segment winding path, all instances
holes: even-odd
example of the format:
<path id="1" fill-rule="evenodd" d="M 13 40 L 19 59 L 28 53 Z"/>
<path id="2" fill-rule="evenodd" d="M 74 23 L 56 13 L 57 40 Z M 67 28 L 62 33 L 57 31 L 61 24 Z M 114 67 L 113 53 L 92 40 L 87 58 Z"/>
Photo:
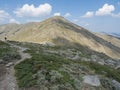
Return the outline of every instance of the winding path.
<path id="1" fill-rule="evenodd" d="M 13 61 L 14 65 L 8 68 L 7 69 L 7 74 L 6 72 L 5 77 L 4 75 L 2 81 L 0 81 L 0 90 L 19 90 L 18 87 L 15 76 L 14 77 L 15 73 L 14 67 L 17 63 L 18 64 L 24 60 L 28 58 L 31 58 L 30 54 L 24 52 L 27 48 L 22 47 L 11 43 L 9 42 L 5 42 L 8 44 L 12 47 L 19 49 L 18 50 L 18 52 L 21 57 L 21 59 L 15 62 L 14 63 Z"/>

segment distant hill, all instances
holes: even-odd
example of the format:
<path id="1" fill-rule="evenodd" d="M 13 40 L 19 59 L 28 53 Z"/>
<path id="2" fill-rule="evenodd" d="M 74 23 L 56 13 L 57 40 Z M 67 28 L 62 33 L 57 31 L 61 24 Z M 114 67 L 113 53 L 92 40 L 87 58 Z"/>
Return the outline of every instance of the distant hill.
<path id="1" fill-rule="evenodd" d="M 119 38 L 117 38 L 114 36 L 110 35 L 106 33 L 107 34 L 103 33 L 105 34 L 99 33 L 94 33 L 94 34 L 103 39 L 107 41 L 112 43 L 114 45 L 118 47 L 120 47 L 120 42 Z"/>
<path id="2" fill-rule="evenodd" d="M 109 35 L 111 35 L 119 39 L 120 39 L 120 33 L 112 33 Z"/>
<path id="3" fill-rule="evenodd" d="M 120 39 L 120 33 L 113 33 L 101 32 L 102 33 L 116 38 Z"/>
<path id="4" fill-rule="evenodd" d="M 18 25 L 19 24 L 13 24 L 1 25 L 0 28 L 0 38 L 3 39 L 6 35 L 9 40 L 11 40 L 25 42 L 30 42 L 43 44 L 54 45 L 63 45 L 72 46 L 76 46 L 76 44 L 79 44 L 87 47 L 95 51 L 104 53 L 109 56 L 113 58 L 115 58 L 120 59 L 120 50 L 119 43 L 116 42 L 120 42 L 118 39 L 115 41 L 110 42 L 110 38 L 109 40 L 101 37 L 100 35 L 97 35 L 92 32 L 89 31 L 84 28 L 77 25 L 69 21 L 62 17 L 58 16 L 54 16 L 41 22 L 33 23 L 22 24 Z"/>

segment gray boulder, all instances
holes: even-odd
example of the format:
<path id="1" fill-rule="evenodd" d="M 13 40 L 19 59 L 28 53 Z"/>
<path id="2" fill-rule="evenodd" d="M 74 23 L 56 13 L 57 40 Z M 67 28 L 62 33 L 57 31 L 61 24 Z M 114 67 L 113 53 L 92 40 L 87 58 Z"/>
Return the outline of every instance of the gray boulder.
<path id="1" fill-rule="evenodd" d="M 120 90 L 120 83 L 115 80 L 112 80 L 112 83 L 116 89 L 116 90 Z"/>
<path id="2" fill-rule="evenodd" d="M 100 81 L 97 75 L 85 75 L 83 78 L 83 82 L 92 86 L 96 86 L 97 87 L 101 85 Z"/>

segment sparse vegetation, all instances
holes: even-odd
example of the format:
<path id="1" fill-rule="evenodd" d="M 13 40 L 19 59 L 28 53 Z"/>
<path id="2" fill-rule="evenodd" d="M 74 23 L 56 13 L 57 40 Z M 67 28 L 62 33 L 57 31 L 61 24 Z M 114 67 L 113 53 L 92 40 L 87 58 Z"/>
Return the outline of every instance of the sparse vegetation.
<path id="1" fill-rule="evenodd" d="M 1 41 L 0 42 L 0 59 L 4 60 L 3 61 L 3 63 L 7 63 L 14 60 L 19 60 L 21 58 L 18 52 L 17 53 L 17 49 L 12 47 L 8 44 Z"/>
<path id="2" fill-rule="evenodd" d="M 55 46 L 55 48 L 53 47 L 38 45 L 26 44 L 23 45 L 31 48 L 26 51 L 26 52 L 31 54 L 32 58 L 30 59 L 28 59 L 15 66 L 16 75 L 18 82 L 19 87 L 30 87 L 36 85 L 41 86 L 42 84 L 44 88 L 45 82 L 48 82 L 48 88 L 53 88 L 52 86 L 56 85 L 57 86 L 64 84 L 65 85 L 68 83 L 73 88 L 78 88 L 78 86 L 76 84 L 76 78 L 82 85 L 82 79 L 81 77 L 87 73 L 88 74 L 96 74 L 102 75 L 102 76 L 114 79 L 120 82 L 120 73 L 119 71 L 112 68 L 108 66 L 101 65 L 94 62 L 87 62 L 78 60 L 66 59 L 67 58 L 57 54 L 52 53 L 54 54 L 44 52 L 44 50 L 53 50 L 57 51 L 62 50 L 67 50 L 68 48 L 69 47 L 64 48 L 66 47 Z M 81 57 L 91 57 L 91 54 L 84 54 L 84 51 L 82 51 L 79 49 L 77 50 L 81 51 L 83 56 Z M 69 69 L 68 70 L 63 67 L 63 65 L 67 65 Z M 71 47 L 71 50 L 75 53 L 75 54 L 77 49 L 72 49 Z M 102 54 L 95 54 L 97 55 L 101 55 L 102 57 Z M 59 69 L 62 68 L 63 70 L 63 71 Z M 81 71 L 78 70 L 81 69 Z M 52 74 L 53 72 L 54 74 L 54 75 Z M 108 56 L 107 58 L 109 58 Z M 70 72 L 69 70 L 70 68 Z M 82 70 L 82 74 L 81 72 Z M 94 52 L 93 53 L 94 55 Z M 87 55 L 89 56 L 86 56 Z"/>
<path id="3" fill-rule="evenodd" d="M 29 59 L 27 60 L 26 60 L 15 66 L 16 72 L 15 76 L 17 77 L 19 87 L 29 87 L 35 84 L 35 79 L 31 76 L 35 73 L 36 73 L 35 69 L 34 68 L 33 60 L 31 59 L 32 60 Z"/>
<path id="4" fill-rule="evenodd" d="M 96 71 L 94 72 L 102 75 L 105 75 L 107 77 L 112 78 L 120 82 L 120 71 L 112 68 L 108 66 L 98 64 L 94 62 L 86 62 L 86 66 L 87 65 L 92 69 Z"/>
<path id="5" fill-rule="evenodd" d="M 31 54 L 34 56 L 30 59 L 26 60 L 15 66 L 16 72 L 16 76 L 19 83 L 18 83 L 20 87 L 29 87 L 35 84 L 36 82 L 36 78 L 35 80 L 32 76 L 36 73 L 37 73 L 37 71 L 44 69 L 48 72 L 50 72 L 52 70 L 57 70 L 61 67 L 64 62 L 65 65 L 65 63 L 69 64 L 70 63 L 66 60 L 62 58 L 58 58 L 57 56 L 51 55 L 46 55 L 38 54 L 40 55 L 36 54 Z M 46 75 L 46 79 L 50 79 L 49 78 L 48 76 L 50 75 Z M 27 83 L 25 82 L 30 82 L 29 81 L 33 83 Z"/>

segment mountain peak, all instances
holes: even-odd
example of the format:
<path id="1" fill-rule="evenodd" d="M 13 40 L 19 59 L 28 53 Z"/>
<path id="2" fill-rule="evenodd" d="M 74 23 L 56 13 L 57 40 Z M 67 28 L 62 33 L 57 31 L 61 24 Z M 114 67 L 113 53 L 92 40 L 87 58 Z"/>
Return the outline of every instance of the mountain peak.
<path id="1" fill-rule="evenodd" d="M 54 16 L 48 19 L 49 20 L 52 22 L 58 23 L 60 21 L 64 21 L 62 22 L 67 21 L 64 17 L 60 16 Z"/>
<path id="2" fill-rule="evenodd" d="M 68 26 L 72 26 L 71 22 L 64 18 L 65 17 L 59 16 L 54 16 L 52 17 L 51 17 L 47 19 L 42 22 L 42 26 L 45 26 L 46 28 L 50 28 L 49 29 L 54 27 L 55 30 L 55 27 L 57 31 L 58 28 L 62 28 L 66 26 L 64 25 Z M 41 21 L 40 24 L 38 25 L 41 25 Z M 46 25 L 47 25 L 47 26 L 46 27 Z"/>
<path id="3" fill-rule="evenodd" d="M 52 17 L 50 18 L 52 19 L 66 19 L 62 16 L 54 16 Z"/>

